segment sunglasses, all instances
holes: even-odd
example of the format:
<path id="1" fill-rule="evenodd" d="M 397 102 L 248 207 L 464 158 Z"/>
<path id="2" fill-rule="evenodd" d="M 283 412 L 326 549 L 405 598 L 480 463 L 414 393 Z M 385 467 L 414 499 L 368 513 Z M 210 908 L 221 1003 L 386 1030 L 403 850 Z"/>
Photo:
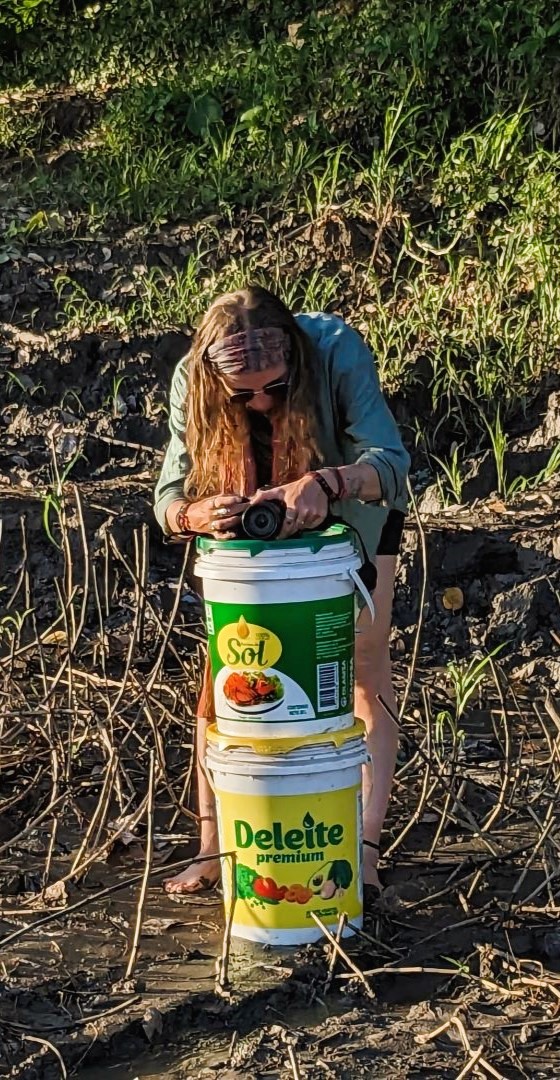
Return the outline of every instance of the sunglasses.
<path id="1" fill-rule="evenodd" d="M 264 394 L 272 397 L 279 401 L 285 401 L 288 395 L 289 387 L 289 379 L 282 379 L 268 383 L 260 390 L 255 391 L 249 389 L 236 391 L 228 395 L 228 401 L 229 405 L 245 404 L 249 402 L 256 396 Z"/>

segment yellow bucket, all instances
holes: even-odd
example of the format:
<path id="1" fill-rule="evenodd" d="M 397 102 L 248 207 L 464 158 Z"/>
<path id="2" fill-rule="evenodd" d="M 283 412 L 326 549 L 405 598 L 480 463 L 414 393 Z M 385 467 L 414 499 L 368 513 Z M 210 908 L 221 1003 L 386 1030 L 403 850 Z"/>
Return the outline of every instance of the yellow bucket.
<path id="1" fill-rule="evenodd" d="M 232 936 L 271 945 L 295 946 L 313 942 L 323 935 L 311 913 L 315 913 L 328 928 L 335 929 L 343 912 L 354 925 L 361 926 L 363 911 L 361 768 L 367 758 L 362 725 L 360 720 L 353 728 L 304 739 L 285 739 L 259 744 L 245 738 L 223 736 L 212 726 L 209 731 L 206 765 L 215 791 L 221 851 L 235 851 L 235 868 L 231 859 L 223 858 L 223 888 L 227 916 L 233 906 Z"/>

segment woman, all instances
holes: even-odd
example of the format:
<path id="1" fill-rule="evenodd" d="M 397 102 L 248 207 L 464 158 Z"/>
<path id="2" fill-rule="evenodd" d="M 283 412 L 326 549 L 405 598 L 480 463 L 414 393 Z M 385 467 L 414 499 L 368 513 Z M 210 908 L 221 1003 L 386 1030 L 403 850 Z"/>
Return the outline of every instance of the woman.
<path id="1" fill-rule="evenodd" d="M 364 883 L 380 888 L 377 873 L 379 840 L 389 798 L 397 751 L 397 729 L 377 700 L 378 693 L 396 710 L 390 670 L 389 641 L 395 569 L 406 506 L 406 479 L 409 461 L 396 425 L 382 397 L 373 358 L 360 336 L 340 319 L 329 314 L 292 314 L 278 298 L 261 287 L 254 286 L 216 298 L 202 319 L 187 357 L 178 364 L 173 380 L 170 402 L 170 440 L 156 491 L 155 512 L 165 534 L 208 534 L 221 539 L 232 538 L 247 496 L 257 500 L 282 499 L 287 507 L 282 537 L 320 526 L 329 511 L 356 528 L 377 566 L 374 623 L 364 608 L 357 626 L 355 713 L 365 721 L 373 767 L 364 771 Z M 197 766 L 202 856 L 219 852 L 214 798 L 203 768 L 207 721 L 213 717 L 208 671 L 197 714 Z M 168 893 L 194 892 L 217 883 L 221 868 L 217 859 L 194 864 L 165 883 Z"/>

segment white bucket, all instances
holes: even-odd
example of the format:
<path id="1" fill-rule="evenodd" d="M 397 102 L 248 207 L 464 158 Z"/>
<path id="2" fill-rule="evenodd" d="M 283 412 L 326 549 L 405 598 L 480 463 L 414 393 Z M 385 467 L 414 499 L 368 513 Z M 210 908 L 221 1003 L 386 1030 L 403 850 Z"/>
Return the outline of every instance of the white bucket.
<path id="1" fill-rule="evenodd" d="M 217 724 L 220 732 L 275 738 L 307 735 L 352 727 L 353 721 L 354 665 L 354 596 L 356 585 L 361 586 L 357 573 L 361 563 L 351 530 L 338 525 L 298 540 L 265 542 L 246 540 L 221 542 L 199 538 L 195 573 L 202 578 Z"/>
<path id="2" fill-rule="evenodd" d="M 235 885 L 232 889 L 232 858 L 222 858 L 222 877 L 227 918 L 233 905 L 232 936 L 271 945 L 296 946 L 318 940 L 324 935 L 310 913 L 315 912 L 327 927 L 335 930 L 343 911 L 354 926 L 361 926 L 363 917 L 362 827 L 361 773 L 366 754 L 361 721 L 350 730 L 312 740 L 311 746 L 292 739 L 292 748 L 283 754 L 257 753 L 248 745 L 221 735 L 213 725 L 209 730 L 206 763 L 216 797 L 220 851 L 235 851 Z M 350 926 L 345 928 L 345 937 L 354 933 Z"/>

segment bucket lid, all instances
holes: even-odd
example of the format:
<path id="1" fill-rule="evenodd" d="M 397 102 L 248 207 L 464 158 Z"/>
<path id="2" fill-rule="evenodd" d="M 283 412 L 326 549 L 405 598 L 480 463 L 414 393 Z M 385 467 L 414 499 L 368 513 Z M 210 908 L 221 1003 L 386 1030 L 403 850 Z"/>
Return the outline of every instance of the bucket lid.
<path id="1" fill-rule="evenodd" d="M 365 723 L 357 717 L 353 727 L 322 733 L 288 737 L 277 737 L 261 738 L 249 736 L 225 734 L 218 731 L 216 723 L 209 725 L 207 729 L 207 738 L 209 745 L 220 751 L 238 749 L 250 749 L 257 755 L 262 756 L 282 754 L 306 747 L 326 745 L 332 745 L 339 749 L 350 741 L 363 738 L 365 731 Z"/>
<path id="2" fill-rule="evenodd" d="M 248 553 L 252 556 L 257 555 L 266 550 L 277 551 L 282 548 L 292 550 L 296 548 L 310 550 L 315 553 L 326 547 L 350 542 L 355 546 L 354 530 L 343 524 L 336 523 L 323 530 L 309 530 L 303 538 L 267 541 L 245 539 L 231 540 L 216 540 L 212 538 L 203 536 L 197 537 L 196 548 L 198 553 L 205 553 L 241 550 Z"/>

